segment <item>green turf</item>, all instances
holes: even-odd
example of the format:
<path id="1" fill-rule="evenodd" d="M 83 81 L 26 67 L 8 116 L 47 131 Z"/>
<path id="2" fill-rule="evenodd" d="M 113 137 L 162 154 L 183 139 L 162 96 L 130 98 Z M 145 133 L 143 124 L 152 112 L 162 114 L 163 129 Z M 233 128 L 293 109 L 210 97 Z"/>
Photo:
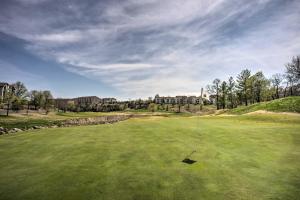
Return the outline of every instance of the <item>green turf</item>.
<path id="1" fill-rule="evenodd" d="M 271 115 L 261 115 L 259 116 L 244 116 L 226 117 L 222 116 L 204 117 L 155 117 L 132 119 L 115 124 L 36 130 L 31 132 L 0 136 L 0 199 L 46 199 L 69 199 L 142 200 L 146 199 L 161 200 L 176 199 L 181 200 L 222 199 L 280 199 L 287 200 L 300 199 L 300 118 L 295 116 Z M 190 157 L 198 162 L 191 165 L 185 164 L 180 161 L 193 150 L 197 151 Z"/>
<path id="2" fill-rule="evenodd" d="M 273 100 L 274 101 L 264 102 L 258 103 L 246 106 L 240 106 L 237 108 L 230 110 L 228 110 L 228 113 L 235 114 L 243 114 L 256 111 L 259 110 L 263 110 L 275 112 L 293 112 L 300 113 L 300 96 L 296 96 L 298 97 L 289 97 Z"/>

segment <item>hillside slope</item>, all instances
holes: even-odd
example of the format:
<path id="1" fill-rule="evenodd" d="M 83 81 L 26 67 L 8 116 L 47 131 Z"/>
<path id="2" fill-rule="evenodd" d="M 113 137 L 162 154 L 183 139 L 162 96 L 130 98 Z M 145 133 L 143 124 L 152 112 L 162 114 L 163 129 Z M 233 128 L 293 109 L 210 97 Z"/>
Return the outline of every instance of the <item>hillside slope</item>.
<path id="1" fill-rule="evenodd" d="M 256 111 L 261 110 L 276 112 L 291 112 L 300 113 L 300 96 L 296 96 L 298 97 L 289 97 L 273 100 L 274 101 L 264 102 L 258 103 L 247 106 L 241 106 L 239 107 L 228 111 L 228 113 L 233 114 L 243 114 Z"/>

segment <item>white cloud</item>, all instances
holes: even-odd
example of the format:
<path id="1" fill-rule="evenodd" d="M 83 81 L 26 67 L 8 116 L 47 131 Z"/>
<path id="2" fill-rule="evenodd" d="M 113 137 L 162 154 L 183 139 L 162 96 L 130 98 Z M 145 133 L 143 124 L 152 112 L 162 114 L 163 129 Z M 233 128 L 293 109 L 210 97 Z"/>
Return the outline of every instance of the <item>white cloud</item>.
<path id="1" fill-rule="evenodd" d="M 30 37 L 27 39 L 38 42 L 55 43 L 61 43 L 63 44 L 68 43 L 77 42 L 81 40 L 83 36 L 82 35 L 79 31 L 66 31 L 68 32 L 58 33 L 46 34 L 36 35 L 32 36 L 34 37 Z"/>
<path id="2" fill-rule="evenodd" d="M 64 13 L 55 18 L 51 17 L 37 17 L 25 12 L 0 21 L 0 30 L 31 42 L 27 49 L 49 59 L 53 59 L 65 66 L 68 70 L 86 77 L 104 82 L 120 90 L 122 97 L 145 97 L 159 93 L 163 95 L 186 94 L 199 94 L 200 89 L 215 78 L 227 79 L 229 75 L 236 75 L 244 66 L 253 70 L 262 70 L 268 75 L 277 72 L 282 71 L 284 63 L 300 51 L 300 40 L 298 36 L 300 32 L 300 26 L 296 23 L 300 17 L 298 12 L 300 5 L 294 0 L 288 5 L 281 3 L 285 8 L 271 7 L 275 3 L 269 0 L 253 1 L 217 1 L 175 0 L 171 1 L 148 0 L 144 1 L 131 0 L 120 3 L 108 3 L 104 6 L 96 5 L 94 10 L 90 11 L 83 10 L 79 5 L 68 5 L 63 11 L 70 12 L 81 21 L 74 22 Z M 262 13 L 271 12 L 270 8 L 275 9 L 276 14 L 268 17 Z M 88 16 L 92 16 L 92 21 L 87 20 Z"/>

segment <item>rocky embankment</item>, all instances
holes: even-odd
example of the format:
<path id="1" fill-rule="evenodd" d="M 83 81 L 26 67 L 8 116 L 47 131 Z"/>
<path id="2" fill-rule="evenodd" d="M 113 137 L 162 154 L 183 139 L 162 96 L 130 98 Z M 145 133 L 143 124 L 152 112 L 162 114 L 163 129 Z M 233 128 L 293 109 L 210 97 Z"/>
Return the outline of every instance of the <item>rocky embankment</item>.
<path id="1" fill-rule="evenodd" d="M 84 118 L 77 118 L 60 121 L 59 122 L 58 120 L 56 125 L 46 126 L 33 126 L 29 128 L 9 128 L 11 129 L 0 127 L 0 135 L 12 133 L 15 133 L 24 131 L 36 129 L 53 128 L 63 127 L 76 126 L 88 125 L 107 124 L 115 123 L 117 122 L 126 120 L 130 118 L 137 117 L 144 117 L 144 115 L 109 115 L 107 116 L 103 116 Z"/>

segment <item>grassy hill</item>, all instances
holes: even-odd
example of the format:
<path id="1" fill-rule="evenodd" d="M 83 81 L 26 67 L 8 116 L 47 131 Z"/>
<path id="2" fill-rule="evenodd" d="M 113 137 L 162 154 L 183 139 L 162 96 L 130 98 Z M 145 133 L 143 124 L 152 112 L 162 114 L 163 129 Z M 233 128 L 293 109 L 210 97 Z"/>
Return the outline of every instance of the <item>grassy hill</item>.
<path id="1" fill-rule="evenodd" d="M 258 103 L 247 106 L 241 106 L 239 107 L 228 111 L 228 113 L 233 114 L 243 114 L 256 111 L 261 110 L 276 112 L 291 112 L 300 113 L 300 96 L 296 96 L 298 97 L 289 97 L 273 100 L 274 101 L 264 102 Z"/>

